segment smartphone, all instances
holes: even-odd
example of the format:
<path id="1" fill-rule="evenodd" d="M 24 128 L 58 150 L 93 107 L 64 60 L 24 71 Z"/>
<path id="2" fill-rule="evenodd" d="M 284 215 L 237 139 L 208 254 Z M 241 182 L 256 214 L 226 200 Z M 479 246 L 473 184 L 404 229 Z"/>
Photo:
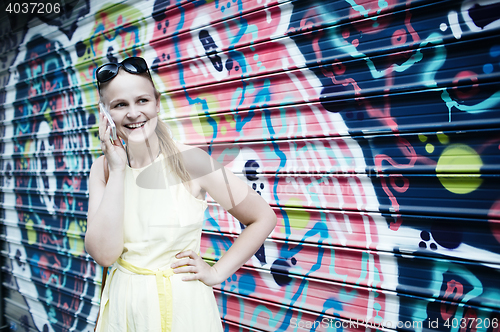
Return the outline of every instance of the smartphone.
<path id="1" fill-rule="evenodd" d="M 101 111 L 106 117 L 111 128 L 111 135 L 113 140 L 117 140 L 116 130 L 116 126 L 110 115 L 108 111 L 102 102 L 99 102 L 99 106 Z"/>

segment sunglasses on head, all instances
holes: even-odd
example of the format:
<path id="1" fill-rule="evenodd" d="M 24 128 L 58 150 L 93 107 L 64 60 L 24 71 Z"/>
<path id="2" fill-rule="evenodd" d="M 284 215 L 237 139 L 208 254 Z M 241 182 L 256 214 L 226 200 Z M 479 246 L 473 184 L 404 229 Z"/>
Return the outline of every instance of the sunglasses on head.
<path id="1" fill-rule="evenodd" d="M 96 73 L 96 77 L 99 89 L 99 83 L 104 83 L 109 81 L 117 75 L 120 68 L 121 67 L 126 71 L 132 74 L 141 74 L 147 72 L 150 77 L 151 77 L 146 61 L 140 57 L 131 57 L 126 59 L 119 63 L 108 63 L 101 66 L 97 68 Z"/>

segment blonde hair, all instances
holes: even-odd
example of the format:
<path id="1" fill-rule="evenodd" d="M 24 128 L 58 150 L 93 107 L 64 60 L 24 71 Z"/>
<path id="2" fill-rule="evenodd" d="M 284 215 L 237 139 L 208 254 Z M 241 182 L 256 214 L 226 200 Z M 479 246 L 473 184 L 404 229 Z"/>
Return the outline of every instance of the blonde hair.
<path id="1" fill-rule="evenodd" d="M 190 182 L 191 178 L 186 168 L 182 155 L 180 151 L 171 137 L 169 133 L 170 131 L 167 124 L 158 116 L 157 127 L 156 125 L 155 132 L 159 138 L 160 153 L 162 153 L 164 157 L 167 161 L 168 168 L 176 173 L 182 181 L 190 186 Z M 155 89 L 155 96 L 157 92 L 160 96 L 160 93 Z"/>
<path id="2" fill-rule="evenodd" d="M 181 181 L 190 187 L 190 183 L 191 177 L 187 170 L 181 152 L 170 135 L 170 130 L 168 126 L 158 115 L 157 125 L 155 129 L 159 142 L 160 153 L 161 153 L 166 161 L 166 167 L 170 170 L 177 174 Z M 151 83 L 154 90 L 154 94 L 157 102 L 159 102 L 161 97 L 160 93 L 156 88 L 152 79 L 147 73 L 142 73 L 140 74 L 131 74 L 134 75 L 139 75 L 148 79 Z M 103 99 L 102 92 L 111 80 L 100 84 L 100 89 L 98 89 L 100 98 Z M 122 71 L 122 68 L 118 69 Z"/>

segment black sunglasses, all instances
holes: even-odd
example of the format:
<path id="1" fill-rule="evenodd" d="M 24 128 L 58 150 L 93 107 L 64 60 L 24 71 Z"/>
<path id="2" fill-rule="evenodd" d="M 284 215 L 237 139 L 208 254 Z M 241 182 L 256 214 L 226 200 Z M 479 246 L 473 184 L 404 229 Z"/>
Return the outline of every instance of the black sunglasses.
<path id="1" fill-rule="evenodd" d="M 149 71 L 148 66 L 146 62 L 143 58 L 139 57 L 131 57 L 126 59 L 119 63 L 107 63 L 97 68 L 96 73 L 97 84 L 99 89 L 99 83 L 104 83 L 109 81 L 115 77 L 118 73 L 120 67 L 123 67 L 123 69 L 132 74 L 141 74 L 147 72 L 151 79 L 151 75 Z"/>

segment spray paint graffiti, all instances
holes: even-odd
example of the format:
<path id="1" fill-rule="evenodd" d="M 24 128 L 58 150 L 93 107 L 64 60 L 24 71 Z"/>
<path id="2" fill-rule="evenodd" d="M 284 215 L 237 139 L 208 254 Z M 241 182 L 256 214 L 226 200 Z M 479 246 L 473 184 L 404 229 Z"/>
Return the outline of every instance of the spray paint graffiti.
<path id="1" fill-rule="evenodd" d="M 499 39 L 486 33 L 499 18 L 479 8 L 482 4 L 469 2 L 444 4 L 436 9 L 449 13 L 445 18 L 432 14 L 430 3 L 409 1 L 405 3 L 387 2 L 358 5 L 353 2 L 349 8 L 337 3 L 316 3 L 306 19 L 318 28 L 311 36 L 292 36 L 307 59 L 311 69 L 323 83 L 322 103 L 329 112 L 340 113 L 357 141 L 368 148 L 363 150 L 369 171 L 376 175 L 371 177 L 380 202 L 380 209 L 386 216 L 395 237 L 382 246 L 392 251 L 417 254 L 414 259 L 398 257 L 398 290 L 413 289 L 415 295 L 423 293 L 440 301 L 425 303 L 400 297 L 399 319 L 440 320 L 439 328 L 447 330 L 446 319 L 469 317 L 496 318 L 495 310 L 474 307 L 476 303 L 488 302 L 498 311 L 498 302 L 493 295 L 498 291 L 489 276 L 499 274 L 492 262 L 498 263 L 500 249 L 488 222 L 475 223 L 475 218 L 486 217 L 498 198 L 496 194 L 489 196 L 499 184 L 487 174 L 498 162 L 498 133 L 494 130 L 481 130 L 481 140 L 473 134 L 458 131 L 476 127 L 478 122 L 498 118 L 498 88 L 490 85 L 485 76 L 495 74 L 491 62 L 491 49 L 497 47 Z M 419 255 L 437 257 L 419 279 L 412 276 Z M 350 22 L 336 25 L 329 22 L 343 22 L 348 16 Z M 461 258 L 472 261 L 470 265 L 460 263 Z M 297 6 L 295 12 L 299 15 L 306 11 Z M 457 64 L 467 62 L 467 70 Z M 473 222 L 475 231 L 469 234 Z M 491 2 L 486 7 L 499 5 Z M 470 28 L 474 21 L 476 28 Z"/>
<path id="2" fill-rule="evenodd" d="M 87 179 L 85 173 L 92 163 L 92 156 L 81 153 L 90 147 L 86 131 L 88 120 L 82 106 L 83 102 L 78 87 L 70 53 L 66 51 L 62 42 L 57 39 L 50 40 L 32 30 L 24 33 L 24 46 L 20 53 L 13 56 L 13 75 L 6 80 L 13 87 L 6 93 L 6 107 L 2 117 L 7 129 L 3 131 L 2 151 L 3 157 L 2 169 L 11 172 L 2 184 L 4 192 L 2 196 L 5 231 L 5 238 L 8 243 L 7 264 L 10 277 L 4 283 L 12 297 L 24 299 L 18 305 L 27 307 L 27 312 L 16 312 L 15 306 L 6 306 L 6 314 L 11 316 L 11 329 L 32 327 L 42 331 L 64 330 L 71 328 L 81 331 L 90 330 L 92 326 L 86 319 L 93 308 L 91 301 L 95 296 L 96 288 L 92 280 L 96 273 L 95 263 L 89 261 L 84 249 L 83 238 L 86 226 L 87 192 Z M 70 31 L 66 25 L 63 29 L 66 34 L 71 34 L 76 26 Z M 57 35 L 57 30 L 51 27 L 51 32 Z"/>
<path id="3" fill-rule="evenodd" d="M 277 177 L 286 171 L 305 169 L 327 174 L 339 169 L 348 172 L 366 168 L 359 145 L 352 139 L 327 139 L 310 142 L 300 139 L 308 136 L 308 131 L 332 135 L 347 134 L 347 129 L 338 114 L 328 112 L 320 103 L 319 81 L 306 69 L 300 51 L 285 35 L 294 9 L 291 3 L 260 8 L 258 3 L 237 2 L 218 7 L 215 3 L 206 13 L 190 8 L 190 3 L 182 7 L 166 7 L 164 16 L 158 17 L 154 40 L 169 39 L 166 43 L 154 45 L 157 55 L 154 68 L 170 92 L 167 115 L 180 117 L 191 116 L 177 127 L 173 126 L 175 134 L 189 141 L 220 143 L 208 146 L 213 156 L 237 155 L 227 166 L 244 175 L 268 202 L 276 206 L 280 221 L 274 237 L 284 240 L 266 243 L 253 258 L 252 266 L 271 272 L 272 279 L 252 269 L 239 273 L 222 284 L 220 300 L 221 312 L 228 326 L 234 324 L 290 330 L 295 306 L 319 312 L 313 320 L 336 315 L 344 310 L 344 317 L 377 322 L 380 318 L 394 320 L 385 295 L 367 291 L 355 298 L 350 287 L 332 290 L 330 297 L 318 296 L 319 287 L 309 277 L 317 274 L 329 281 L 334 281 L 339 269 L 345 272 L 345 261 L 327 246 L 334 242 L 356 240 L 362 248 L 366 248 L 366 236 L 359 235 L 335 237 L 333 230 L 351 229 L 370 229 L 370 241 L 377 242 L 376 215 L 364 215 L 356 226 L 357 216 L 344 215 L 337 221 L 332 213 L 313 214 L 319 219 L 311 219 L 308 212 L 296 213 L 288 207 L 365 210 L 378 207 L 370 179 L 335 174 L 315 177 L 304 175 Z M 383 271 L 392 269 L 376 256 L 361 254 L 351 256 L 352 273 L 342 274 L 345 280 L 357 280 L 358 284 L 373 287 L 389 281 Z M 214 208 L 210 214 L 208 230 L 240 233 L 241 225 L 224 211 Z M 279 301 L 288 307 L 278 308 L 245 298 L 239 300 L 245 311 L 233 312 L 229 294 L 233 293 Z M 206 256 L 216 259 L 230 246 L 230 238 L 214 237 L 206 242 Z M 259 138 L 268 140 L 300 138 L 292 143 L 251 144 L 237 152 L 245 141 Z M 303 242 L 314 242 L 316 259 L 311 262 L 307 255 Z M 209 24 L 226 15 L 236 17 L 226 24 Z M 348 300 L 358 306 L 359 310 L 348 310 L 342 304 Z M 269 174 L 257 176 L 256 168 L 265 167 Z M 306 276 L 297 280 L 293 273 Z M 223 143 L 237 141 L 228 147 Z M 260 317 L 267 312 L 271 317 Z"/>
<path id="4" fill-rule="evenodd" d="M 4 130 L 3 153 L 14 157 L 3 160 L 3 187 L 12 189 L 2 195 L 6 213 L 6 235 L 11 240 L 9 269 L 17 279 L 11 281 L 20 294 L 37 293 L 36 300 L 27 299 L 30 315 L 22 320 L 40 330 L 87 329 L 96 312 L 96 265 L 88 262 L 82 246 L 86 209 L 87 171 L 99 152 L 95 128 L 97 95 L 93 81 L 95 67 L 128 56 L 144 56 L 152 66 L 154 79 L 163 96 L 161 116 L 168 122 L 175 139 L 205 148 L 211 155 L 239 175 L 274 207 L 279 222 L 271 237 L 242 269 L 215 289 L 226 331 L 252 328 L 267 331 L 332 331 L 340 328 L 355 331 L 385 327 L 391 329 L 456 331 L 453 322 L 474 318 L 476 326 L 469 329 L 495 331 L 476 323 L 499 320 L 500 197 L 498 191 L 500 95 L 498 81 L 500 52 L 498 0 L 436 1 L 240 1 L 187 2 L 158 0 L 147 5 L 108 2 L 87 4 L 92 19 L 74 27 L 63 42 L 27 33 L 25 54 L 13 64 L 18 71 L 14 95 L 4 103 L 13 107 L 2 116 L 13 131 Z M 205 260 L 218 260 L 244 226 L 215 204 L 207 209 L 202 251 Z M 66 306 L 67 310 L 58 311 L 48 304 Z M 86 149 L 81 155 L 61 153 Z M 360 323 L 343 326 L 342 321 Z"/>

